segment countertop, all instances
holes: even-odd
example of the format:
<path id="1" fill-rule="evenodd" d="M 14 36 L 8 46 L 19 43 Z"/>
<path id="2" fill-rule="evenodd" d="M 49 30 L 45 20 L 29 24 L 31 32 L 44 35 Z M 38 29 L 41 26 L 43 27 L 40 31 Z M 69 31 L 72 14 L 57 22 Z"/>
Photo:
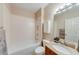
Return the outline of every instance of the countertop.
<path id="1" fill-rule="evenodd" d="M 46 46 L 59 55 L 79 55 L 79 51 L 78 53 L 77 50 L 72 48 L 60 43 L 56 43 L 52 41 L 53 42 L 46 40 L 42 41 L 44 42 L 44 46 Z"/>

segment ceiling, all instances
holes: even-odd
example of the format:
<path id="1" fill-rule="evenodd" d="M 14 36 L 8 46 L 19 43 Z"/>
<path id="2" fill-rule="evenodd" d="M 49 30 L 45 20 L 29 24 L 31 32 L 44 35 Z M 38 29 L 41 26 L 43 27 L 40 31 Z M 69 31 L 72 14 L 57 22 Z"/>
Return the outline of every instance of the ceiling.
<path id="1" fill-rule="evenodd" d="M 40 9 L 40 8 L 45 6 L 49 4 L 47 3 L 11 3 L 10 5 L 17 8 L 22 9 L 24 9 L 30 12 L 34 13 Z"/>

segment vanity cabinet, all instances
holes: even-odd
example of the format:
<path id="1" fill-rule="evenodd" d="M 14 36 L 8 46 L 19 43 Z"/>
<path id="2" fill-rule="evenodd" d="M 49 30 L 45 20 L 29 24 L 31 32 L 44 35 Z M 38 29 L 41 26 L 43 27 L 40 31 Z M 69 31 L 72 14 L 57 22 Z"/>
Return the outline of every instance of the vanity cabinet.
<path id="1" fill-rule="evenodd" d="M 45 47 L 45 55 L 58 55 L 56 53 L 46 46 Z"/>

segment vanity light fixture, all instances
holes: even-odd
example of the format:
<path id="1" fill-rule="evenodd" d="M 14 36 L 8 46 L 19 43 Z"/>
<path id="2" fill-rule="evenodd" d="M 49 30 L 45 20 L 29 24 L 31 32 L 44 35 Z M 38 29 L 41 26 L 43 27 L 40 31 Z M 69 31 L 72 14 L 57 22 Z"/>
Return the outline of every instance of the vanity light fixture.
<path id="1" fill-rule="evenodd" d="M 69 6 L 70 5 L 72 4 L 70 3 L 65 3 L 65 5 Z"/>
<path id="2" fill-rule="evenodd" d="M 62 4 L 64 5 L 60 7 L 60 8 L 56 10 L 56 14 L 58 14 L 66 11 L 67 10 L 71 9 L 73 6 L 79 5 L 79 3 L 64 3 L 66 4 Z"/>
<path id="3" fill-rule="evenodd" d="M 65 4 L 59 8 L 60 10 L 64 9 L 65 5 Z"/>

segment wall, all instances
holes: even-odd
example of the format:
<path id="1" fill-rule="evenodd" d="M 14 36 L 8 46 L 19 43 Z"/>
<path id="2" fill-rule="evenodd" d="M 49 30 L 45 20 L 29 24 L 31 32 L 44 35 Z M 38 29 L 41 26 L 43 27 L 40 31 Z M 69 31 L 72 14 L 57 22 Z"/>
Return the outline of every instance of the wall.
<path id="1" fill-rule="evenodd" d="M 50 28 L 49 27 L 48 29 L 49 25 L 48 21 L 45 21 L 44 24 L 44 33 L 50 33 L 50 29 L 49 31 Z"/>
<path id="2" fill-rule="evenodd" d="M 2 19 L 3 15 L 3 8 L 1 3 L 0 6 L 0 27 L 1 27 L 3 23 L 3 19 L 2 21 L 3 17 Z"/>
<path id="3" fill-rule="evenodd" d="M 6 34 L 6 38 L 7 48 L 8 54 L 11 54 L 21 50 L 21 51 L 34 45 L 32 44 L 35 44 L 35 25 L 34 14 L 30 13 L 30 12 L 19 9 L 13 8 L 13 10 L 9 4 L 0 4 L 1 8 L 0 6 L 0 26 L 4 26 L 2 27 L 4 28 L 6 32 L 5 36 Z"/>
<path id="4" fill-rule="evenodd" d="M 11 34 L 10 38 L 11 36 L 10 41 L 9 46 L 10 44 L 9 49 L 9 54 L 12 54 L 13 53 L 27 48 L 35 43 L 35 24 L 34 15 L 29 12 L 28 13 L 22 10 L 21 10 L 16 9 L 12 11 L 11 9 L 11 13 L 10 26 L 10 36 Z"/>

